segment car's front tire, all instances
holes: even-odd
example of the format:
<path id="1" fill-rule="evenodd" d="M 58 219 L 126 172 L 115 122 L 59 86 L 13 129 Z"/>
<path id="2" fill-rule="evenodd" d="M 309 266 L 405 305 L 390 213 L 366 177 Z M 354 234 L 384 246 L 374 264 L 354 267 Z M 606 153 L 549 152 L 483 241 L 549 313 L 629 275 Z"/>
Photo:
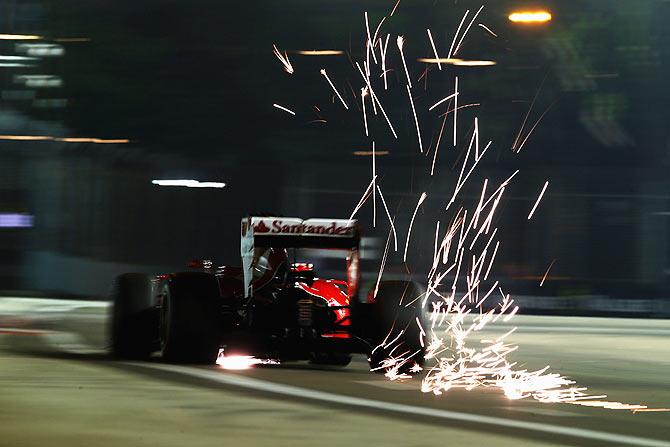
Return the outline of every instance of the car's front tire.
<path id="1" fill-rule="evenodd" d="M 170 362 L 212 364 L 216 362 L 221 340 L 221 312 L 219 287 L 216 278 L 211 274 L 199 272 L 182 272 L 172 276 L 165 282 L 162 292 L 162 302 L 160 312 L 160 335 L 161 353 L 164 359 Z"/>

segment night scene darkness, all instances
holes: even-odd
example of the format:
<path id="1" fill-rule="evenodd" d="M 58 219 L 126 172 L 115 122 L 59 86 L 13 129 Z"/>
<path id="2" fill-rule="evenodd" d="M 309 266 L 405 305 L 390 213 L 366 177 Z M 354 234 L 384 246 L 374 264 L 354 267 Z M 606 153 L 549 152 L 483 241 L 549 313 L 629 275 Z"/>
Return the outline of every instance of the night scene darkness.
<path id="1" fill-rule="evenodd" d="M 229 2 L 205 0 L 0 0 L 0 408 L 0 446 L 87 445 L 310 446 L 315 445 L 670 446 L 670 85 L 670 0 L 378 0 Z"/>

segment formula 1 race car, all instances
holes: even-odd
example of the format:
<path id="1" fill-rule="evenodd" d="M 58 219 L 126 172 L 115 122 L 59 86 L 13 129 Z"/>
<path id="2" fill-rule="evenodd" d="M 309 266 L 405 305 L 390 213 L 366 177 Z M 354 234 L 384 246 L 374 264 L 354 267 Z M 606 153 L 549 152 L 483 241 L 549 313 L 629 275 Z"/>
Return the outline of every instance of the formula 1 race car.
<path id="1" fill-rule="evenodd" d="M 420 326 L 424 291 L 419 284 L 409 281 L 380 281 L 369 294 L 365 303 L 359 297 L 359 262 L 360 230 L 355 220 L 266 217 L 242 218 L 241 239 L 242 267 L 214 267 L 211 261 L 192 261 L 192 270 L 149 277 L 143 274 L 127 273 L 117 277 L 113 289 L 113 309 L 111 321 L 112 353 L 120 358 L 145 359 L 158 350 L 165 361 L 185 363 L 215 363 L 222 348 L 224 355 L 241 354 L 284 361 L 307 360 L 315 364 L 346 366 L 354 353 L 367 353 L 372 369 L 382 369 L 389 357 L 403 358 L 401 370 L 423 364 L 424 352 L 423 330 Z M 314 267 L 315 263 L 335 255 L 346 261 L 346 278 L 320 278 Z"/>

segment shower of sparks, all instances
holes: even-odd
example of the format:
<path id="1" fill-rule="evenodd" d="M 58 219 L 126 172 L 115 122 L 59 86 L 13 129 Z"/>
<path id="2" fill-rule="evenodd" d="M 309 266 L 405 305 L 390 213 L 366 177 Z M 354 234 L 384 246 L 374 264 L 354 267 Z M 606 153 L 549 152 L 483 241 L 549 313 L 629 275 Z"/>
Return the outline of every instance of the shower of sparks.
<path id="1" fill-rule="evenodd" d="M 276 57 L 278 58 L 282 65 L 284 69 L 287 73 L 291 74 L 295 73 L 292 65 L 287 55 L 286 50 L 282 56 L 282 54 L 275 44 L 273 44 L 273 51 Z"/>
<path id="2" fill-rule="evenodd" d="M 556 261 L 554 258 L 546 270 L 542 279 L 540 283 L 540 287 L 542 287 L 551 269 Z"/>
<path id="3" fill-rule="evenodd" d="M 327 74 L 325 69 L 321 69 L 320 72 L 325 78 L 339 99 L 345 108 L 346 109 L 348 110 L 349 108 L 340 94 L 332 82 Z"/>
<path id="4" fill-rule="evenodd" d="M 509 358 L 519 347 L 508 340 L 516 327 L 493 339 L 485 338 L 482 331 L 487 325 L 494 326 L 498 321 L 510 322 L 520 309 L 493 272 L 496 258 L 501 248 L 501 230 L 494 224 L 506 191 L 519 170 L 515 171 L 501 183 L 489 178 L 483 180 L 481 191 L 472 207 L 467 206 L 468 201 L 460 195 L 487 154 L 492 142 L 480 146 L 480 122 L 475 116 L 472 135 L 464 157 L 455 166 L 459 173 L 446 209 L 459 202 L 445 226 L 436 220 L 432 264 L 425 277 L 426 292 L 402 304 L 406 306 L 418 301 L 430 316 L 424 320 L 418 318 L 409 324 L 416 324 L 421 333 L 419 341 L 425 352 L 426 366 L 421 366 L 412 360 L 421 350 L 414 352 L 408 351 L 402 338 L 410 326 L 398 327 L 394 323 L 385 338 L 372 352 L 382 347 L 389 353 L 379 367 L 388 379 L 397 381 L 411 378 L 413 374 L 425 372 L 421 385 L 422 392 L 440 395 L 454 388 L 497 388 L 509 399 L 533 399 L 545 403 L 558 403 L 637 412 L 670 411 L 665 408 L 652 408 L 642 405 L 608 401 L 604 395 L 589 395 L 587 388 L 578 386 L 573 380 L 549 370 L 548 366 L 538 370 L 521 369 Z M 366 36 L 365 61 L 352 61 L 362 77 L 361 96 L 366 137 L 370 137 L 366 101 L 369 96 L 375 116 L 379 108 L 396 140 L 398 136 L 373 87 L 370 56 L 381 68 L 384 90 L 388 90 L 386 57 L 390 33 L 385 38 L 377 37 L 386 18 L 381 20 L 372 35 L 366 11 L 365 16 Z M 378 192 L 390 227 L 373 293 L 377 293 L 389 255 L 391 238 L 394 244 L 394 252 L 398 252 L 398 238 L 394 222 L 378 180 L 380 176 L 375 157 L 388 151 L 377 151 L 374 140 L 371 151 L 359 151 L 354 154 L 372 156 L 372 178 L 350 216 L 350 221 L 373 195 L 373 225 L 376 225 L 376 196 Z M 439 58 L 431 32 L 427 32 L 435 58 L 418 60 L 427 63 L 448 64 L 466 66 L 481 66 L 494 65 L 495 61 L 457 59 L 453 56 L 458 53 L 468 33 L 482 11 L 482 5 L 468 22 L 470 9 L 465 12 L 453 37 L 447 58 Z M 437 156 L 449 113 L 454 113 L 453 146 L 457 145 L 458 109 L 480 105 L 476 103 L 459 106 L 459 79 L 455 76 L 453 93 L 435 103 L 429 111 L 448 101 L 447 111 L 439 115 L 442 121 L 431 164 L 430 175 L 434 176 Z M 404 37 L 399 35 L 396 41 L 407 81 L 406 85 L 421 152 L 423 148 L 418 120 L 411 91 L 412 85 L 403 50 Z M 511 149 L 518 153 L 544 115 L 525 133 L 526 126 L 541 89 L 540 84 Z M 413 228 L 418 211 L 429 195 L 424 191 L 420 196 L 411 216 L 402 258 L 406 264 Z M 349 109 L 323 68 L 321 73 L 347 110 Z M 547 180 L 528 217 L 532 217 L 548 186 Z M 288 58 L 275 47 L 275 53 L 287 70 Z M 552 260 L 540 283 L 542 287 L 556 260 Z M 496 33 L 481 23 L 480 27 L 497 38 Z M 399 4 L 398 0 L 388 16 L 392 17 Z M 356 90 L 350 86 L 356 99 Z M 375 52 L 378 45 L 379 60 Z"/>
<path id="5" fill-rule="evenodd" d="M 278 109 L 282 110 L 290 114 L 295 116 L 296 114 L 295 112 L 285 107 L 275 103 L 273 103 L 273 106 Z"/>
<path id="6" fill-rule="evenodd" d="M 427 34 L 432 48 L 435 56 L 435 60 L 436 60 L 438 65 L 438 69 L 441 71 L 442 70 L 441 65 L 441 61 L 438 54 L 432 35 L 430 29 L 427 29 Z"/>
<path id="7" fill-rule="evenodd" d="M 398 36 L 396 40 L 397 46 L 399 50 L 400 53 L 403 66 L 407 81 L 408 85 L 411 89 L 412 85 L 410 77 L 406 63 L 403 50 L 404 44 L 404 37 L 402 36 Z"/>
<path id="8" fill-rule="evenodd" d="M 409 85 L 406 86 L 406 87 L 414 119 L 417 135 L 420 152 L 423 153 L 423 146 L 421 137 L 421 133 L 417 116 Z"/>
<path id="9" fill-rule="evenodd" d="M 549 182 L 550 181 L 546 181 L 536 201 L 527 218 L 529 221 L 532 217 L 542 198 L 548 186 Z"/>
<path id="10" fill-rule="evenodd" d="M 427 194 L 423 192 L 420 197 L 418 201 L 411 219 L 409 227 L 403 256 L 403 262 L 406 262 L 407 255 L 411 233 L 414 221 L 419 208 L 426 198 Z"/>
<path id="11" fill-rule="evenodd" d="M 479 23 L 478 26 L 479 26 L 495 37 L 497 38 L 499 36 L 494 32 L 490 29 L 490 28 L 483 24 Z"/>

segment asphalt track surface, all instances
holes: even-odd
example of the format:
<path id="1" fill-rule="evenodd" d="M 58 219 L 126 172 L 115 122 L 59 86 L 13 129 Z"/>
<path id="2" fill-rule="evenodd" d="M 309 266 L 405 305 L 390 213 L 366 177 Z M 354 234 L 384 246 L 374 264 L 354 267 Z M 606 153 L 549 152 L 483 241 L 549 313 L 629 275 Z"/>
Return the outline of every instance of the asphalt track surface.
<path id="1" fill-rule="evenodd" d="M 107 357 L 105 330 L 108 303 L 0 298 L 0 446 L 254 446 L 372 445 L 433 446 L 483 446 L 626 445 L 670 447 L 670 412 L 633 412 L 557 404 L 544 404 L 528 399 L 509 401 L 498 390 L 451 390 L 442 396 L 420 393 L 420 378 L 398 383 L 369 372 L 362 356 L 345 369 L 317 368 L 304 363 L 257 367 L 237 372 L 219 368 L 168 364 L 157 359 L 147 362 L 118 362 Z M 551 365 L 552 370 L 571 377 L 595 394 L 608 394 L 608 400 L 643 404 L 656 408 L 670 408 L 670 321 L 621 319 L 519 316 L 490 333 L 505 333 L 513 322 L 519 328 L 510 340 L 521 345 L 511 358 L 531 370 Z"/>

